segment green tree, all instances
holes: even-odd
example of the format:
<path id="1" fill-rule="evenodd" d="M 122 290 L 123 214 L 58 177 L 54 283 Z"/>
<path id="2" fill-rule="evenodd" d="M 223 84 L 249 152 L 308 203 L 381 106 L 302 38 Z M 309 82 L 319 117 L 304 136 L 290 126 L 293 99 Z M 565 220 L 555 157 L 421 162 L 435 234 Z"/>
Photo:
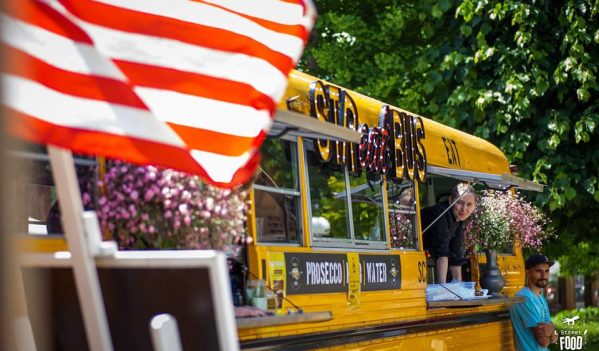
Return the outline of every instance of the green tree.
<path id="1" fill-rule="evenodd" d="M 534 1 L 440 0 L 399 1 L 385 0 L 363 2 L 339 0 L 334 2 L 317 0 L 319 19 L 299 69 L 351 89 L 477 135 L 499 146 L 524 177 L 547 184 L 545 191 L 534 196 L 536 203 L 544 209 L 552 219 L 560 236 L 546 247 L 547 252 L 559 258 L 565 273 L 594 274 L 599 268 L 599 140 L 597 131 L 599 108 L 597 71 L 599 64 L 599 0 Z"/>

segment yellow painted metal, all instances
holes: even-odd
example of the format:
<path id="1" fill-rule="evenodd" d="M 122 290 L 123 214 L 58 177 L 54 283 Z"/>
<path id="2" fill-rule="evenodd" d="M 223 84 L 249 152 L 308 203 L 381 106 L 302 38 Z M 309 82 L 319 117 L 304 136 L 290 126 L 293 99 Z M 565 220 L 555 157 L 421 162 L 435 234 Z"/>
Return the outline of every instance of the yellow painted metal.
<path id="1" fill-rule="evenodd" d="M 18 249 L 20 253 L 49 253 L 68 250 L 68 245 L 64 236 L 54 235 L 19 235 L 16 240 Z"/>
<path id="2" fill-rule="evenodd" d="M 422 223 L 421 222 L 421 218 L 420 214 L 421 206 L 419 196 L 419 186 L 418 182 L 414 182 L 414 192 L 416 200 L 416 216 L 418 224 Z M 423 246 L 423 242 L 421 232 L 421 228 L 419 228 L 419 250 L 422 251 L 424 250 Z"/>
<path id="3" fill-rule="evenodd" d="M 307 191 L 301 191 L 301 208 L 304 215 L 302 216 L 303 228 L 304 228 L 302 232 L 303 236 L 303 242 L 305 247 L 311 247 L 311 238 L 310 234 L 311 230 L 311 224 L 309 216 L 308 217 L 309 209 Z M 306 163 L 302 145 L 303 141 L 303 137 L 298 137 L 298 146 L 297 150 L 298 154 L 299 172 L 300 185 L 300 189 L 310 189 L 306 178 L 306 171 L 305 167 Z"/>
<path id="4" fill-rule="evenodd" d="M 514 349 L 511 333 L 510 321 L 501 321 L 503 322 L 485 323 L 466 327 L 446 329 L 433 333 L 427 332 L 367 341 L 359 343 L 330 348 L 324 348 L 318 350 L 371 351 L 404 351 L 425 350 L 435 351 L 458 350 L 489 350 L 506 351 Z"/>

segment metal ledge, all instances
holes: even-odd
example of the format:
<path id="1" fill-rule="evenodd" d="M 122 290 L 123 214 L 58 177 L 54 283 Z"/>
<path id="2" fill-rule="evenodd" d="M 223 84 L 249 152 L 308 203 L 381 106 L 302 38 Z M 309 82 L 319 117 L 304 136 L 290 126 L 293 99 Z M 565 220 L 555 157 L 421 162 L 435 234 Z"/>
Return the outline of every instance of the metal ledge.
<path id="1" fill-rule="evenodd" d="M 310 323 L 327 321 L 332 319 L 332 313 L 329 311 L 324 311 L 322 312 L 307 312 L 302 314 L 298 314 L 278 316 L 252 317 L 236 318 L 237 328 L 242 329 L 266 327 L 290 324 L 305 323 Z"/>
<path id="2" fill-rule="evenodd" d="M 315 118 L 291 111 L 278 109 L 276 112 L 275 119 L 271 128 L 269 135 L 274 136 L 290 135 L 295 136 L 300 136 L 313 139 L 325 139 L 349 142 L 359 144 L 362 136 L 359 132 L 330 123 L 321 121 Z"/>
<path id="3" fill-rule="evenodd" d="M 470 307 L 486 305 L 508 305 L 520 303 L 526 300 L 522 297 L 505 297 L 484 299 L 468 300 L 460 300 L 438 301 L 427 302 L 428 308 L 458 307 Z"/>
<path id="4" fill-rule="evenodd" d="M 506 189 L 513 187 L 523 190 L 528 190 L 542 193 L 545 185 L 528 180 L 506 173 L 500 174 L 496 174 L 480 172 L 460 170 L 434 166 L 427 166 L 427 172 L 430 174 L 440 175 L 476 183 L 481 183 L 489 187 L 494 187 Z"/>

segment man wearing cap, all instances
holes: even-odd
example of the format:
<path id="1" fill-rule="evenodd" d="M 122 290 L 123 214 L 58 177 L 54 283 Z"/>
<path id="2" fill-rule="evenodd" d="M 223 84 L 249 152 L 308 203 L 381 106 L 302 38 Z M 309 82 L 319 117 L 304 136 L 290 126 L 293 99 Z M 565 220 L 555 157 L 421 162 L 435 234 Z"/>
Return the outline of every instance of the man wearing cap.
<path id="1" fill-rule="evenodd" d="M 549 269 L 553 262 L 549 261 L 547 257 L 541 254 L 536 254 L 531 256 L 527 259 L 525 264 L 527 281 L 526 286 L 516 293 L 516 296 L 524 297 L 525 301 L 521 303 L 515 304 L 510 307 L 511 320 L 514 332 L 514 340 L 516 349 L 520 351 L 547 350 L 548 344 L 557 342 L 557 334 L 554 326 L 551 321 L 548 305 L 544 296 L 543 289 L 547 286 L 549 275 Z"/>

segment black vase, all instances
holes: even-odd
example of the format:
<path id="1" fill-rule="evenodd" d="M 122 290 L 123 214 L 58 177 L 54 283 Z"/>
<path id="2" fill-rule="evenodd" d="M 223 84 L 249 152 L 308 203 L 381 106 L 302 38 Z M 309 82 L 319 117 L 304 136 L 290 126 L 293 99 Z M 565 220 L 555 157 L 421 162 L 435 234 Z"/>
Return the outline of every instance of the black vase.
<path id="1" fill-rule="evenodd" d="M 494 250 L 485 250 L 487 262 L 481 278 L 480 279 L 480 283 L 481 287 L 488 290 L 488 294 L 492 295 L 495 297 L 499 297 L 499 293 L 505 285 L 505 281 L 497 264 L 497 252 Z"/>

